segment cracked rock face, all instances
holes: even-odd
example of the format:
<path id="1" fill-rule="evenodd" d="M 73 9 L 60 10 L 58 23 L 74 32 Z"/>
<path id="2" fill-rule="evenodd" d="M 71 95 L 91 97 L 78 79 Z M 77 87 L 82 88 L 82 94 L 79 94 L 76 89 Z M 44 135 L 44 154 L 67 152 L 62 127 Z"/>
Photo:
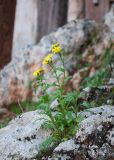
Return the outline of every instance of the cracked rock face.
<path id="1" fill-rule="evenodd" d="M 101 107 L 90 109 L 90 111 L 86 112 L 83 114 L 85 118 L 82 122 L 81 125 L 81 127 L 77 133 L 75 139 L 67 141 L 62 143 L 56 148 L 55 149 L 51 158 L 48 159 L 51 160 L 62 157 L 60 158 L 63 160 L 67 160 L 65 159 L 66 157 L 70 160 L 114 160 L 114 106 L 103 106 Z"/>
<path id="2" fill-rule="evenodd" d="M 44 120 L 41 118 L 45 118 L 47 117 L 39 114 L 38 115 L 38 111 L 31 111 L 33 112 L 29 112 L 25 113 L 11 121 L 9 125 L 6 127 L 0 130 L 0 160 L 26 160 L 35 159 L 36 155 L 38 154 L 40 145 L 45 139 L 49 137 L 50 133 L 50 132 L 45 131 L 41 126 Z"/>

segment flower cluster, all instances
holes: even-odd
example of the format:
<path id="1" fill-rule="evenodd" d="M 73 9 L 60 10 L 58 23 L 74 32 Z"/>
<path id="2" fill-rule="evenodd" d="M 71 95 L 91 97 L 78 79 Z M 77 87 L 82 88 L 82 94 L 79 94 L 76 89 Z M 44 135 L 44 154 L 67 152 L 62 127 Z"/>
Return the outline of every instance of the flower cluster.
<path id="1" fill-rule="evenodd" d="M 37 76 L 41 74 L 44 70 L 44 68 L 41 68 L 39 69 L 32 74 L 35 76 Z"/>
<path id="2" fill-rule="evenodd" d="M 50 61 L 51 63 L 53 56 L 53 54 L 48 54 L 43 61 L 43 64 L 49 64 Z"/>
<path id="3" fill-rule="evenodd" d="M 54 55 L 55 54 L 59 53 L 63 50 L 62 49 L 59 43 L 54 43 L 53 45 L 52 43 L 51 50 L 52 53 L 48 54 L 45 58 L 44 57 L 43 64 L 48 64 L 53 61 L 52 60 L 52 59 Z M 41 68 L 39 69 L 32 74 L 35 76 L 39 76 L 41 73 L 42 72 L 44 71 L 44 68 Z"/>
<path id="4" fill-rule="evenodd" d="M 54 43 L 56 44 L 52 44 L 52 48 L 51 49 L 52 53 L 57 54 L 55 53 L 59 53 L 63 50 L 62 49 L 59 43 Z"/>

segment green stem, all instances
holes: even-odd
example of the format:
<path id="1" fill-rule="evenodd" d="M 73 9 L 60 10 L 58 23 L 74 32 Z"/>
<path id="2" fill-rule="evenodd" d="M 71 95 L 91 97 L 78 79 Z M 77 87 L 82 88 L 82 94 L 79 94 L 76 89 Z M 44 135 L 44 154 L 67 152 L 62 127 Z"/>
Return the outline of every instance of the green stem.
<path id="1" fill-rule="evenodd" d="M 44 92 L 45 94 L 46 92 L 46 85 L 43 81 L 43 77 L 41 75 L 38 80 L 39 82 L 39 84 Z"/>
<path id="2" fill-rule="evenodd" d="M 64 69 L 63 75 L 64 73 L 64 78 L 65 80 L 65 75 L 66 77 L 65 72 L 65 66 L 64 59 L 62 55 L 63 54 L 59 54 L 60 58 L 61 61 Z"/>
<path id="3" fill-rule="evenodd" d="M 50 65 L 54 73 L 59 87 L 61 88 L 61 86 L 58 75 L 57 74 L 55 65 L 52 63 L 48 64 Z"/>
<path id="4" fill-rule="evenodd" d="M 63 99 L 63 93 L 62 92 L 63 90 L 59 80 L 59 78 L 57 74 L 55 65 L 51 62 L 49 65 L 50 65 L 53 70 L 54 73 L 58 84 L 59 88 L 61 92 L 61 94 L 59 98 L 61 102 Z M 66 117 L 64 105 L 60 104 L 61 108 L 60 107 L 61 111 L 62 115 L 63 113 L 63 118 L 66 119 L 65 115 Z M 64 72 L 64 74 L 65 74 L 65 73 Z M 66 120 L 65 121 L 66 123 Z"/>

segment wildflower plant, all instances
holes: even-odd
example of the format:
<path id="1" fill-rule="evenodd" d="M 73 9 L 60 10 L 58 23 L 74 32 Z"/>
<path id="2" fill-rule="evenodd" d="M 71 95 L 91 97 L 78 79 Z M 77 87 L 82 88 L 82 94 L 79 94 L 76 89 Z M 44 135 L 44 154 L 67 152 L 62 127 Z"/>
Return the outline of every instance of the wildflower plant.
<path id="1" fill-rule="evenodd" d="M 33 73 L 34 77 L 35 75 L 38 82 L 38 84 L 42 89 L 44 93 L 40 98 L 38 102 L 38 107 L 41 111 L 41 113 L 46 114 L 48 118 L 45 121 L 43 125 L 44 128 L 47 129 L 51 130 L 52 132 L 51 136 L 41 145 L 41 149 L 48 147 L 48 148 L 54 144 L 58 142 L 66 140 L 75 135 L 75 134 L 79 127 L 79 124 L 82 119 L 81 115 L 77 114 L 78 110 L 78 99 L 81 95 L 77 91 L 67 92 L 66 91 L 64 86 L 67 84 L 71 77 L 67 75 L 65 69 L 65 65 L 62 48 L 59 43 L 56 43 L 51 45 L 51 53 L 46 56 L 43 61 L 43 65 L 49 65 L 51 69 L 52 74 L 55 79 L 55 81 L 51 84 L 47 84 L 43 75 L 42 72 L 46 72 L 44 68 L 42 68 Z M 59 59 L 62 65 L 58 67 L 55 63 L 53 59 L 54 59 L 55 54 L 58 54 Z M 47 92 L 47 90 L 51 87 L 55 87 L 55 88 L 51 93 Z M 52 103 L 56 100 L 56 105 L 52 107 Z M 64 78 L 59 78 L 62 76 Z"/>

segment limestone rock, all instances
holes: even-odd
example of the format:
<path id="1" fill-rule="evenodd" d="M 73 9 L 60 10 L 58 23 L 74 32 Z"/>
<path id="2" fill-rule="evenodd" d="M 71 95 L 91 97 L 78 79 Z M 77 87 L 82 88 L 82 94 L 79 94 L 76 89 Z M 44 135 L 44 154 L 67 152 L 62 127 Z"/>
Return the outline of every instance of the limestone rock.
<path id="1" fill-rule="evenodd" d="M 50 135 L 50 132 L 45 131 L 41 126 L 44 121 L 44 119 L 42 119 L 47 117 L 39 114 L 38 111 L 31 111 L 33 112 L 28 112 L 21 115 L 16 118 L 10 122 L 8 126 L 0 130 L 0 160 L 26 160 L 35 159 L 35 158 L 39 151 L 39 147 L 42 142 Z"/>
<path id="2" fill-rule="evenodd" d="M 76 152 L 75 150 L 75 155 L 82 155 L 83 158 L 95 160 L 101 160 L 114 159 L 113 151 L 114 153 L 113 144 L 113 136 L 111 136 L 113 132 L 114 126 L 113 121 L 114 107 L 108 106 L 103 106 L 105 107 L 101 107 L 99 111 L 101 111 L 102 112 L 98 112 L 98 108 L 96 109 L 90 110 L 95 114 L 90 116 L 82 122 L 81 127 L 79 131 L 76 135 L 76 144 L 81 144 L 78 150 Z M 97 112 L 97 114 L 94 113 Z"/>
<path id="3" fill-rule="evenodd" d="M 52 43 L 59 42 L 62 46 L 62 47 L 67 53 L 71 53 L 75 55 L 76 51 L 78 51 L 83 44 L 87 43 L 88 40 L 93 31 L 96 27 L 96 25 L 94 22 L 86 20 L 75 20 L 58 29 L 54 32 L 42 38 L 40 42 L 36 45 L 35 46 L 29 45 L 25 48 L 19 50 L 17 54 L 12 57 L 12 61 L 6 66 L 4 68 L 0 73 L 0 106 L 7 105 L 13 102 L 23 101 L 29 99 L 29 101 L 31 97 L 35 97 L 33 94 L 32 90 L 29 89 L 29 84 L 33 77 L 32 73 L 42 65 L 42 59 L 50 52 L 50 48 Z M 67 63 L 68 69 L 70 64 L 71 63 Z"/>
<path id="4" fill-rule="evenodd" d="M 77 148 L 79 147 L 75 145 L 75 143 L 73 139 L 66 141 L 59 144 L 59 146 L 54 149 L 53 154 L 53 159 L 61 158 L 61 160 L 71 159 L 71 156 L 73 159 L 73 155 L 75 148 L 76 150 L 76 146 Z M 52 158 L 48 158 L 48 160 L 52 160 Z"/>
<path id="5" fill-rule="evenodd" d="M 113 4 L 110 12 L 106 14 L 105 19 L 105 23 L 109 28 L 111 32 L 111 36 L 114 40 L 114 4 Z"/>
<path id="6" fill-rule="evenodd" d="M 79 130 L 74 138 L 65 142 L 62 142 L 59 146 L 54 149 L 52 156 L 47 159 L 50 160 L 55 160 L 59 158 L 63 160 L 69 159 L 70 160 L 78 160 L 82 158 L 84 160 L 90 160 L 88 159 L 97 160 L 106 160 L 112 158 L 113 160 L 114 146 L 114 137 L 113 139 L 114 131 L 114 106 L 100 106 L 102 107 L 93 108 L 89 110 L 82 113 L 85 118 L 84 119 L 81 123 L 80 129 Z M 19 159 L 28 160 L 35 159 L 35 158 L 38 154 L 39 150 L 39 146 L 45 139 L 49 137 L 51 132 L 49 131 L 44 130 L 41 126 L 44 120 L 43 118 L 47 118 L 43 115 L 39 115 L 38 111 L 34 111 L 26 113 L 25 113 L 10 122 L 8 126 L 0 130 L 0 160 L 6 159 L 9 160 L 21 160 Z"/>

